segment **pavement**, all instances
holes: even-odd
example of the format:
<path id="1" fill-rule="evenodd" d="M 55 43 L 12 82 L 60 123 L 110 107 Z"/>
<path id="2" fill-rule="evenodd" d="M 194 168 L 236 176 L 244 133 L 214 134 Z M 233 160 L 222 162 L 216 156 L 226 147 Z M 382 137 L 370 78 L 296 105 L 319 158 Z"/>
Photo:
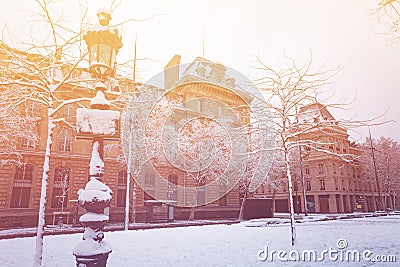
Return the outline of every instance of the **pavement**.
<path id="1" fill-rule="evenodd" d="M 309 214 L 308 216 L 295 214 L 295 223 L 316 222 L 336 220 L 346 220 L 360 218 L 364 218 L 384 216 L 400 216 L 400 212 L 390 212 L 388 213 L 379 211 L 379 212 L 368 213 L 360 212 L 349 213 L 339 214 Z M 286 213 L 275 213 L 273 218 L 267 218 L 255 219 L 243 222 L 244 226 L 249 227 L 258 227 L 271 226 L 281 224 L 286 224 L 290 223 L 290 214 Z"/>
<path id="2" fill-rule="evenodd" d="M 209 220 L 179 221 L 150 223 L 130 223 L 128 229 L 131 230 L 141 230 L 163 228 L 185 227 L 192 226 L 197 226 L 221 224 L 225 224 L 227 225 L 239 223 L 238 219 L 233 219 L 231 220 Z M 302 215 L 295 215 L 295 219 L 296 223 L 312 222 L 317 221 L 342 220 L 359 218 L 363 218 L 394 215 L 392 216 L 400 216 L 400 213 L 394 212 L 390 213 L 382 212 L 367 213 L 357 212 L 344 214 L 309 214 L 308 216 Z M 290 215 L 287 213 L 275 213 L 274 218 L 269 218 L 255 219 L 243 222 L 244 226 L 249 227 L 256 227 L 290 223 Z M 62 226 L 56 225 L 49 225 L 45 227 L 44 235 L 57 235 L 79 233 L 83 233 L 83 227 L 79 225 L 75 226 L 68 224 L 63 224 Z M 0 239 L 7 239 L 29 237 L 37 236 L 36 235 L 37 228 L 33 227 L 34 228 L 20 228 L 0 230 Z M 124 229 L 123 223 L 108 223 L 104 229 L 105 232 L 116 231 L 123 231 Z"/>
<path id="3" fill-rule="evenodd" d="M 233 220 L 212 220 L 176 221 L 168 222 L 146 223 L 130 223 L 128 229 L 131 230 L 141 230 L 161 228 L 173 228 L 177 227 L 198 226 L 220 224 L 224 224 L 228 225 L 237 223 L 240 221 L 231 219 Z M 80 224 L 75 226 L 68 224 L 63 224 L 62 226 L 58 225 L 47 225 L 45 228 L 44 235 L 59 235 L 66 234 L 83 233 L 83 228 Z M 36 236 L 37 228 L 33 227 L 31 228 L 20 228 L 8 229 L 0 230 L 0 239 L 9 239 L 16 238 L 31 237 Z M 104 228 L 104 232 L 117 231 L 123 231 L 124 227 L 123 223 L 108 223 Z"/>

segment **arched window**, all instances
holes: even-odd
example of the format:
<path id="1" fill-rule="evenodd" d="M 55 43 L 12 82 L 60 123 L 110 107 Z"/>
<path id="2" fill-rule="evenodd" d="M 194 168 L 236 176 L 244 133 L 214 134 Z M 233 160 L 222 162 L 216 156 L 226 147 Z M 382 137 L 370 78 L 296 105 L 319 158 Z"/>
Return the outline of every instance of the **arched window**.
<path id="1" fill-rule="evenodd" d="M 22 164 L 17 167 L 14 177 L 14 181 L 13 186 L 11 197 L 10 208 L 28 208 L 29 206 L 31 187 L 33 176 L 33 172 L 34 168 L 32 164 Z"/>
<path id="2" fill-rule="evenodd" d="M 30 181 L 30 182 L 32 181 L 33 173 L 33 165 L 31 164 L 20 164 L 22 165 L 18 166 L 14 177 L 14 180 Z"/>
<path id="3" fill-rule="evenodd" d="M 68 167 L 63 166 L 59 166 L 55 168 L 54 177 L 52 196 L 51 207 L 54 208 L 65 208 L 67 207 L 68 199 L 69 183 L 71 171 L 72 170 Z"/>

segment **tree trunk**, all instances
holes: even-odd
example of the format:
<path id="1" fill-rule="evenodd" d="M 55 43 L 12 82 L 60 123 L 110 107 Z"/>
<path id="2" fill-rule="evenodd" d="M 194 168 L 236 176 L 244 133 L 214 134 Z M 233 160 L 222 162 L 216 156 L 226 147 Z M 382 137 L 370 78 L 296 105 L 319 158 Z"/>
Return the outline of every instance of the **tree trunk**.
<path id="1" fill-rule="evenodd" d="M 193 198 L 192 206 L 190 211 L 189 220 L 189 221 L 193 221 L 195 218 L 195 208 L 197 204 L 198 185 L 199 183 L 200 182 L 196 181 L 196 185 Z"/>
<path id="2" fill-rule="evenodd" d="M 244 211 L 247 200 L 248 194 L 248 186 L 246 186 L 243 198 L 240 209 L 239 216 L 239 221 L 243 221 L 244 219 Z"/>
<path id="3" fill-rule="evenodd" d="M 275 211 L 276 207 L 275 209 L 275 202 L 276 190 L 274 187 L 273 191 L 272 200 L 272 217 L 274 217 Z"/>
<path id="4" fill-rule="evenodd" d="M 35 251 L 33 267 L 37 267 L 41 266 L 42 262 L 43 250 L 43 241 L 45 222 L 45 213 L 46 197 L 47 183 L 49 171 L 49 164 L 50 156 L 52 141 L 52 137 L 54 126 L 53 119 L 51 115 L 53 110 L 49 107 L 48 114 L 48 121 L 47 138 L 45 154 L 44 162 L 43 167 L 43 171 L 40 200 L 39 209 L 38 223 L 36 239 L 36 244 Z"/>
<path id="5" fill-rule="evenodd" d="M 290 213 L 291 236 L 291 245 L 294 246 L 296 241 L 296 232 L 294 214 L 294 207 L 293 198 L 292 179 L 290 170 L 289 157 L 287 148 L 285 148 L 284 153 L 285 155 L 286 169 L 288 181 L 289 193 Z"/>
<path id="6" fill-rule="evenodd" d="M 133 193 L 132 202 L 132 222 L 135 223 L 136 223 L 136 202 L 137 186 L 137 185 L 135 181 L 136 181 L 134 178 L 133 185 L 133 190 L 132 195 Z"/>
<path id="7" fill-rule="evenodd" d="M 130 165 L 128 165 L 127 170 L 126 193 L 125 210 L 124 231 L 128 231 L 129 223 L 129 219 L 130 201 L 130 181 L 131 177 Z"/>
<path id="8" fill-rule="evenodd" d="M 189 220 L 189 221 L 193 221 L 194 220 L 195 212 L 195 208 L 196 207 L 192 206 L 190 211 Z"/>

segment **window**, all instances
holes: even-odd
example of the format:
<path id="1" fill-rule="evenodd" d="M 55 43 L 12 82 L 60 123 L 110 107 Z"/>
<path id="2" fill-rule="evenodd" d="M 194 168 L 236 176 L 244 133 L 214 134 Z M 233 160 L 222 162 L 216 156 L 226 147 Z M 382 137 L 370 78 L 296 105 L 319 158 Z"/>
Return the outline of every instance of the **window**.
<path id="1" fill-rule="evenodd" d="M 202 206 L 206 204 L 206 200 L 205 195 L 206 197 L 205 186 L 205 178 L 199 178 L 201 179 L 198 184 L 197 201 L 197 205 Z"/>
<path id="2" fill-rule="evenodd" d="M 317 139 L 316 142 L 317 144 L 316 145 L 317 149 L 324 149 L 324 141 L 321 139 Z"/>
<path id="3" fill-rule="evenodd" d="M 222 183 L 220 183 L 219 186 L 219 197 L 220 195 L 219 202 L 219 206 L 227 206 L 227 198 L 226 185 Z M 262 185 L 262 189 L 264 192 L 264 185 Z"/>
<path id="4" fill-rule="evenodd" d="M 310 174 L 310 170 L 309 166 L 305 166 L 305 174 Z"/>
<path id="5" fill-rule="evenodd" d="M 59 143 L 58 150 L 67 152 L 72 150 L 72 137 L 73 139 L 72 129 L 62 128 L 59 135 Z"/>
<path id="6" fill-rule="evenodd" d="M 20 133 L 18 134 L 17 139 L 18 144 L 19 148 L 23 149 L 28 148 L 34 148 L 37 146 L 38 140 L 38 127 L 36 122 L 29 122 L 25 125 L 22 125 L 22 128 Z M 36 115 L 31 115 L 34 116 Z"/>
<path id="7" fill-rule="evenodd" d="M 329 137 L 328 140 L 328 144 L 329 142 L 328 146 L 330 150 L 333 150 L 334 148 L 334 143 L 335 143 L 332 137 Z"/>
<path id="8" fill-rule="evenodd" d="M 27 208 L 29 207 L 30 191 L 30 187 L 13 187 L 12 192 L 10 207 L 11 208 Z"/>
<path id="9" fill-rule="evenodd" d="M 155 190 L 155 177 L 153 173 L 147 172 L 149 173 L 145 173 L 144 186 L 144 200 L 154 200 Z"/>
<path id="10" fill-rule="evenodd" d="M 333 164 L 333 174 L 336 174 L 337 173 L 337 169 L 336 171 L 337 167 L 336 164 Z"/>
<path id="11" fill-rule="evenodd" d="M 318 164 L 318 166 L 319 174 L 323 174 L 324 173 L 324 169 L 323 164 Z"/>
<path id="12" fill-rule="evenodd" d="M 125 171 L 120 171 L 118 174 L 118 185 L 126 185 L 127 183 L 127 171 L 123 170 Z"/>
<path id="13" fill-rule="evenodd" d="M 36 139 L 37 138 L 33 136 L 31 137 L 18 137 L 18 144 L 20 148 L 35 148 L 37 144 Z"/>
<path id="14" fill-rule="evenodd" d="M 338 182 L 336 178 L 334 181 L 335 185 L 335 189 L 338 190 Z"/>
<path id="15" fill-rule="evenodd" d="M 320 190 L 325 190 L 326 189 L 325 186 L 325 180 L 320 180 Z"/>
<path id="16" fill-rule="evenodd" d="M 126 201 L 126 194 L 127 176 L 127 171 L 125 170 L 123 170 L 118 172 L 118 181 L 117 200 L 117 207 L 125 207 Z"/>
<path id="17" fill-rule="evenodd" d="M 31 182 L 33 177 L 33 165 L 29 164 L 23 164 L 17 168 L 14 178 L 14 180 L 20 180 L 27 181 Z"/>
<path id="18" fill-rule="evenodd" d="M 341 143 L 342 142 L 338 141 L 336 143 L 336 151 L 339 152 L 340 151 Z"/>
<path id="19" fill-rule="evenodd" d="M 117 207 L 125 207 L 126 205 L 126 189 L 118 189 L 117 192 Z"/>
<path id="20" fill-rule="evenodd" d="M 14 181 L 11 196 L 10 208 L 28 208 L 29 206 L 30 194 L 30 190 L 33 177 L 33 165 L 29 164 L 22 164 L 17 167 L 14 177 Z"/>
<path id="21" fill-rule="evenodd" d="M 199 77 L 203 77 L 203 79 L 206 75 L 206 68 L 203 66 L 199 66 L 196 70 L 196 72 L 201 76 Z"/>
<path id="22" fill-rule="evenodd" d="M 352 191 L 352 184 L 350 180 L 349 183 L 349 190 Z"/>
<path id="23" fill-rule="evenodd" d="M 153 173 L 146 173 L 145 176 L 144 185 L 147 187 L 154 187 L 155 180 L 154 180 L 155 178 Z"/>
<path id="24" fill-rule="evenodd" d="M 344 191 L 345 189 L 345 181 L 346 180 L 342 179 L 342 185 Z"/>
<path id="25" fill-rule="evenodd" d="M 298 190 L 298 183 L 296 180 L 293 184 L 294 190 L 295 191 L 297 192 Z"/>
<path id="26" fill-rule="evenodd" d="M 306 187 L 307 191 L 311 191 L 311 181 L 306 181 Z"/>
<path id="27" fill-rule="evenodd" d="M 67 206 L 68 200 L 69 182 L 70 172 L 71 172 L 70 168 L 66 167 L 58 166 L 60 167 L 56 167 L 54 174 L 54 178 L 52 196 L 51 207 L 54 208 L 66 208 Z"/>
<path id="28" fill-rule="evenodd" d="M 63 116 L 66 117 L 71 118 L 75 117 L 75 109 L 70 105 L 65 105 L 63 109 Z"/>
<path id="29" fill-rule="evenodd" d="M 168 177 L 168 182 L 169 180 L 167 195 L 168 199 L 171 200 L 177 201 L 178 199 L 178 192 L 177 188 L 178 180 L 178 175 L 174 174 L 170 174 Z"/>
<path id="30" fill-rule="evenodd" d="M 223 115 L 223 107 L 219 105 L 217 107 L 217 115 L 218 117 L 222 117 Z"/>

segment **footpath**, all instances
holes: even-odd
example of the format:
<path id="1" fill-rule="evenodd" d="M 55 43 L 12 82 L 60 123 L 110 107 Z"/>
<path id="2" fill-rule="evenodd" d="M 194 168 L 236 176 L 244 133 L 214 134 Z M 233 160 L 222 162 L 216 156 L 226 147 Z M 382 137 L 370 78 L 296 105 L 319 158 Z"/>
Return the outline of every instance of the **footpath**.
<path id="1" fill-rule="evenodd" d="M 170 228 L 181 227 L 198 226 L 222 224 L 230 225 L 238 223 L 241 221 L 237 220 L 204 220 L 163 222 L 151 223 L 130 223 L 128 229 L 131 230 L 142 230 L 162 228 Z M 308 216 L 300 215 L 295 215 L 295 219 L 296 223 L 315 222 L 335 220 L 343 220 L 361 218 L 365 218 L 383 216 L 400 216 L 400 212 L 390 212 L 392 213 L 380 212 L 369 213 L 353 212 L 355 213 L 343 214 L 309 214 Z M 273 218 L 254 219 L 242 222 L 245 227 L 259 227 L 290 223 L 290 217 L 288 213 L 276 213 Z M 67 224 L 61 225 L 49 225 L 45 227 L 44 235 L 59 235 L 66 234 L 83 233 L 83 227 L 79 225 L 74 226 Z M 34 228 L 20 228 L 0 230 L 0 239 L 7 239 L 28 237 L 32 237 L 36 235 L 37 228 L 33 227 Z M 123 223 L 108 223 L 104 229 L 105 232 L 116 231 L 123 231 L 124 229 Z"/>
<path id="2" fill-rule="evenodd" d="M 199 220 L 189 221 L 184 221 L 161 222 L 151 223 L 130 223 L 128 229 L 131 230 L 143 230 L 161 228 L 173 228 L 177 227 L 198 226 L 220 224 L 224 224 L 228 225 L 238 223 L 238 220 Z M 63 224 L 62 226 L 58 225 L 47 225 L 45 228 L 44 235 L 59 235 L 66 234 L 83 233 L 83 228 L 81 225 L 77 225 Z M 9 239 L 16 238 L 31 237 L 36 236 L 37 228 L 33 227 L 31 228 L 22 228 L 6 229 L 0 230 L 0 239 Z M 124 227 L 123 223 L 107 223 L 104 229 L 105 232 L 116 231 L 123 231 Z"/>
<path id="3" fill-rule="evenodd" d="M 396 211 L 387 213 L 388 212 L 377 211 L 379 212 L 368 213 L 360 212 L 337 214 L 315 214 L 313 213 L 306 216 L 302 214 L 299 215 L 295 214 L 295 222 L 297 223 L 316 222 L 338 220 L 345 220 L 361 218 L 367 218 L 385 216 L 400 216 L 400 212 Z M 290 215 L 287 213 L 275 213 L 274 218 L 269 218 L 255 219 L 243 222 L 244 226 L 249 227 L 257 227 L 272 226 L 282 224 L 290 224 Z"/>

